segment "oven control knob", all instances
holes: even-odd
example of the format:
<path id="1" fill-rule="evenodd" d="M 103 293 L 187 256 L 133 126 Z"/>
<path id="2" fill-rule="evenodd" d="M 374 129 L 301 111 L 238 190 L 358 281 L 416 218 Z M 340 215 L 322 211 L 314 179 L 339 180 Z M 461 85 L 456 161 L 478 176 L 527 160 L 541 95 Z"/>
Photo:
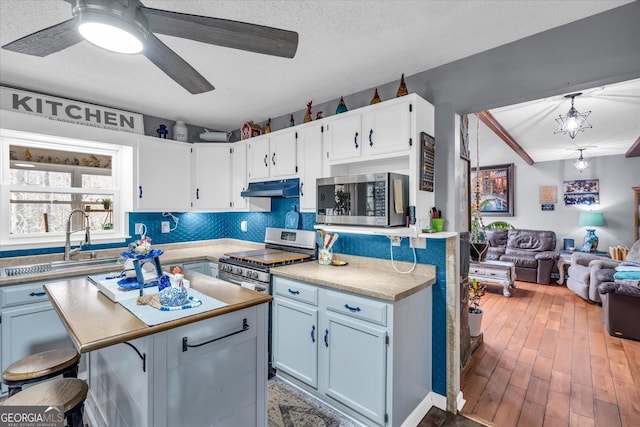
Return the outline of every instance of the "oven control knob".
<path id="1" fill-rule="evenodd" d="M 242 275 L 243 270 L 241 268 L 237 268 L 236 273 L 236 274 L 241 275 Z"/>
<path id="2" fill-rule="evenodd" d="M 253 274 L 253 278 L 257 279 L 258 277 L 258 272 L 254 272 Z"/>

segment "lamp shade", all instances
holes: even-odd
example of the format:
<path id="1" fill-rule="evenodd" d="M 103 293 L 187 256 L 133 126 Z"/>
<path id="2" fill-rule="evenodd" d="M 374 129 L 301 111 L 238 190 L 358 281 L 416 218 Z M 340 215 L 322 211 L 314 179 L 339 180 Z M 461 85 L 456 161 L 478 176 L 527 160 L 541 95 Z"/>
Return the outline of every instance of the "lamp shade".
<path id="1" fill-rule="evenodd" d="M 604 226 L 604 217 L 603 213 L 599 212 L 581 212 L 579 216 L 579 226 Z"/>

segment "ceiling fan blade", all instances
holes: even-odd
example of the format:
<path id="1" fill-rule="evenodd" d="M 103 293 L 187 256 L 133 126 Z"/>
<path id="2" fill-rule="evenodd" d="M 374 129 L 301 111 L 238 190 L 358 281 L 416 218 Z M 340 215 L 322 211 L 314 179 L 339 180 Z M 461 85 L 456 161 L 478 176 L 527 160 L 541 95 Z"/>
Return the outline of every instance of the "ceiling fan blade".
<path id="1" fill-rule="evenodd" d="M 145 42 L 145 47 L 142 53 L 152 62 L 165 73 L 192 94 L 197 94 L 214 90 L 214 87 L 200 74 L 195 69 L 152 34 L 149 34 Z"/>
<path id="2" fill-rule="evenodd" d="M 297 50 L 298 38 L 298 33 L 291 31 L 237 21 L 181 13 L 142 7 L 140 8 L 148 22 L 149 30 L 156 33 L 179 37 L 216 45 L 270 55 L 293 58 Z"/>
<path id="3" fill-rule="evenodd" d="M 63 22 L 31 34 L 2 46 L 3 49 L 25 54 L 43 57 L 67 48 L 76 44 L 84 39 L 77 30 L 77 24 L 73 18 Z"/>

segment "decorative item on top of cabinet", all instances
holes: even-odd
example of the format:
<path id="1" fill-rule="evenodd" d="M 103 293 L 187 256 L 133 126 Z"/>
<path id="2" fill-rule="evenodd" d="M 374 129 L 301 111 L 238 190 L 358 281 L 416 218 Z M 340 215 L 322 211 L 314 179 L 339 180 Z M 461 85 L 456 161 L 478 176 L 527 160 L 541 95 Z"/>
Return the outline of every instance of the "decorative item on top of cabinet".
<path id="1" fill-rule="evenodd" d="M 173 136 L 176 141 L 184 142 L 188 142 L 188 129 L 186 125 L 183 121 L 179 120 L 178 120 L 174 126 L 173 131 Z"/>
<path id="2" fill-rule="evenodd" d="M 265 128 L 264 133 L 266 134 L 271 133 L 271 118 L 269 118 L 265 126 Z"/>
<path id="3" fill-rule="evenodd" d="M 306 112 L 303 119 L 303 123 L 306 123 L 312 121 L 312 114 L 311 110 L 312 106 L 312 101 L 309 101 L 306 106 L 307 108 Z"/>
<path id="4" fill-rule="evenodd" d="M 336 110 L 336 114 L 344 113 L 344 112 L 348 111 L 347 107 L 342 96 L 341 97 L 339 103 Z"/>
<path id="5" fill-rule="evenodd" d="M 379 96 L 377 88 L 376 87 L 374 95 L 370 102 L 370 105 L 376 104 L 381 102 L 381 98 Z"/>
<path id="6" fill-rule="evenodd" d="M 241 140 L 249 139 L 250 138 L 261 135 L 262 130 L 260 126 L 256 124 L 252 121 L 248 121 L 243 124 L 241 128 Z"/>
<path id="7" fill-rule="evenodd" d="M 292 113 L 290 116 L 290 127 L 296 126 L 295 125 L 295 121 Z"/>
<path id="8" fill-rule="evenodd" d="M 322 119 L 323 117 L 323 113 L 322 111 L 318 111 L 316 114 L 316 120 Z"/>
<path id="9" fill-rule="evenodd" d="M 160 124 L 158 129 L 156 130 L 157 134 L 157 137 L 160 138 L 166 139 L 167 138 L 168 130 L 165 124 Z"/>
<path id="10" fill-rule="evenodd" d="M 401 79 L 399 87 L 397 93 L 397 97 L 399 97 L 404 96 L 408 94 L 408 90 L 404 79 L 404 72 L 401 77 Z"/>

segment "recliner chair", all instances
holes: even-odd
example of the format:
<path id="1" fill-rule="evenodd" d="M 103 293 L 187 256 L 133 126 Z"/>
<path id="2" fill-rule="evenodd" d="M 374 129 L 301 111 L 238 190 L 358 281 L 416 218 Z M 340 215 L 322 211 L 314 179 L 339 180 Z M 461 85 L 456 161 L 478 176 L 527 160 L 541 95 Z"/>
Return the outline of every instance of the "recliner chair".
<path id="1" fill-rule="evenodd" d="M 579 296 L 590 302 L 600 302 L 601 298 L 598 292 L 598 287 L 601 283 L 613 281 L 613 276 L 615 269 L 621 262 L 604 257 L 588 253 L 578 252 L 574 252 L 571 256 L 571 263 L 568 270 L 567 287 Z"/>

